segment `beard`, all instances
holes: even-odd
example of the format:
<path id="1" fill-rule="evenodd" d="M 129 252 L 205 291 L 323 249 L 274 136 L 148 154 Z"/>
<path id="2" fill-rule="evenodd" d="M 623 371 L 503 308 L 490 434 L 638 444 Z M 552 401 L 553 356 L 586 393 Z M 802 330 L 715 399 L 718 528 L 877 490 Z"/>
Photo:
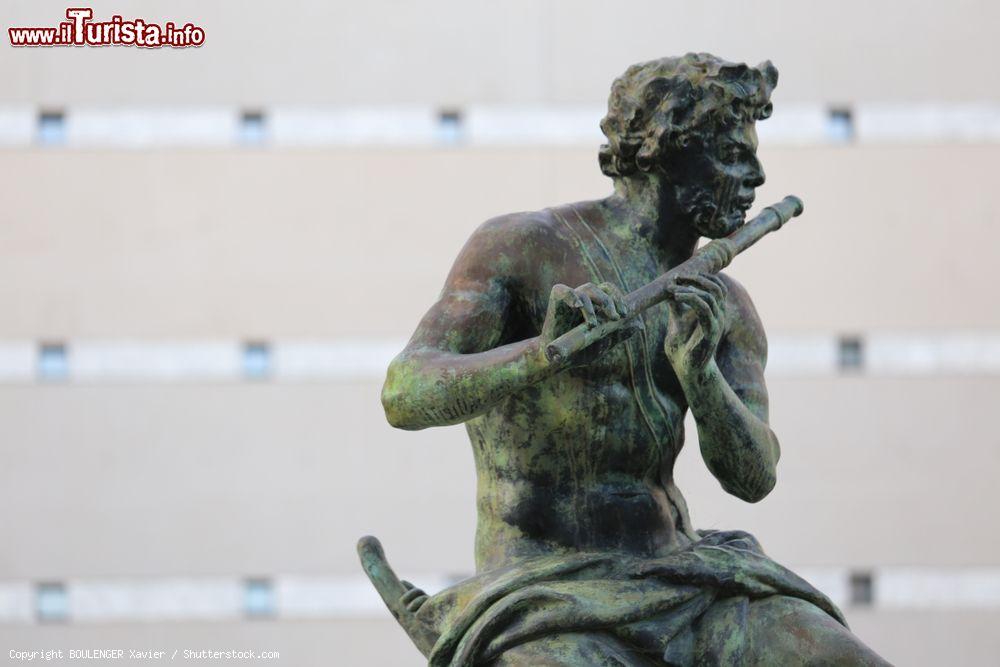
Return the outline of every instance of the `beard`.
<path id="1" fill-rule="evenodd" d="M 733 194 L 736 188 L 733 184 L 728 183 L 716 189 L 702 185 L 690 185 L 681 187 L 677 193 L 677 200 L 682 212 L 692 223 L 699 235 L 712 239 L 722 238 L 729 235 L 741 227 L 745 223 L 746 211 L 739 207 Z"/>

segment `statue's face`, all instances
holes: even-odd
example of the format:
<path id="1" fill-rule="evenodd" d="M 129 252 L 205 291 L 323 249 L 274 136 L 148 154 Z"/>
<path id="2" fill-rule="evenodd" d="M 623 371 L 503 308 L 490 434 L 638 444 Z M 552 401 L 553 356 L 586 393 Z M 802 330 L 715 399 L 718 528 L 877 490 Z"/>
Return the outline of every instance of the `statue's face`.
<path id="1" fill-rule="evenodd" d="M 703 134 L 699 140 L 693 140 L 672 167 L 677 202 L 682 213 L 702 236 L 716 238 L 727 236 L 745 223 L 746 212 L 753 203 L 756 188 L 764 182 L 764 172 L 756 156 L 757 138 L 754 121 L 747 121 L 727 130 Z"/>

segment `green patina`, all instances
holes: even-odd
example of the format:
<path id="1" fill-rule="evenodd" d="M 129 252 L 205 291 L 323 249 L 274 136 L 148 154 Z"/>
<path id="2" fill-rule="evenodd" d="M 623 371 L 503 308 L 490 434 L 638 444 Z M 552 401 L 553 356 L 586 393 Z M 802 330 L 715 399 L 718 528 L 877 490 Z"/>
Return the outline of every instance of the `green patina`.
<path id="1" fill-rule="evenodd" d="M 694 413 L 703 460 L 725 490 L 751 503 L 764 498 L 775 485 L 780 446 L 768 423 L 765 333 L 744 288 L 694 256 L 700 238 L 725 239 L 719 249 L 765 219 L 764 214 L 744 227 L 745 215 L 765 174 L 757 158 L 756 121 L 769 117 L 777 71 L 768 61 L 757 67 L 725 62 L 706 53 L 635 64 L 614 83 L 602 129 L 609 140 L 599 151 L 600 169 L 614 181 L 614 193 L 604 199 L 497 217 L 476 230 L 455 262 L 444 289 L 388 372 L 382 399 L 390 424 L 408 430 L 465 422 L 472 443 L 478 475 L 477 575 L 431 597 L 394 577 L 375 538 L 364 538 L 359 546 L 363 564 L 390 609 L 432 665 L 491 665 L 886 664 L 847 630 L 840 613 L 823 594 L 765 555 L 752 536 L 741 532 L 695 531 L 673 476 L 673 465 L 684 441 L 683 416 Z M 635 293 L 670 271 L 660 299 L 635 307 Z M 601 339 L 580 349 L 559 347 L 576 330 Z"/>

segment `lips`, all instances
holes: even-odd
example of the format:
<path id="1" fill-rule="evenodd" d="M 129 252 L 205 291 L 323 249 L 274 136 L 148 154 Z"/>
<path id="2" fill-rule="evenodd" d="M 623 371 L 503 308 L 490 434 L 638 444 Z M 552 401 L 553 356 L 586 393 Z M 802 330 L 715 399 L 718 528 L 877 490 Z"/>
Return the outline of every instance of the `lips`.
<path id="1" fill-rule="evenodd" d="M 735 203 L 736 207 L 745 212 L 750 209 L 754 201 L 755 197 L 752 195 L 748 197 L 738 198 Z"/>

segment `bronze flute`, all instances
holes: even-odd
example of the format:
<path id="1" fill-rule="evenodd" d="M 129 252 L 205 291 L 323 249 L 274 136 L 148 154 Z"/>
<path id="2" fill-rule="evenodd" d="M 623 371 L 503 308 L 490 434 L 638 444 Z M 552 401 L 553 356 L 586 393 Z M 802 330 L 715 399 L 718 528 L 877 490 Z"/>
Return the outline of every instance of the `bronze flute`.
<path id="1" fill-rule="evenodd" d="M 679 277 L 718 272 L 730 264 L 736 255 L 747 249 L 767 234 L 780 228 L 793 217 L 800 215 L 803 210 L 803 202 L 797 196 L 789 195 L 779 202 L 767 207 L 758 215 L 727 237 L 711 241 L 695 253 L 691 258 L 668 271 L 649 283 L 624 296 L 624 300 L 629 314 L 618 320 L 610 320 L 593 327 L 584 323 L 567 332 L 546 346 L 546 356 L 552 363 L 558 363 L 571 355 L 621 329 L 631 317 L 665 300 Z"/>

